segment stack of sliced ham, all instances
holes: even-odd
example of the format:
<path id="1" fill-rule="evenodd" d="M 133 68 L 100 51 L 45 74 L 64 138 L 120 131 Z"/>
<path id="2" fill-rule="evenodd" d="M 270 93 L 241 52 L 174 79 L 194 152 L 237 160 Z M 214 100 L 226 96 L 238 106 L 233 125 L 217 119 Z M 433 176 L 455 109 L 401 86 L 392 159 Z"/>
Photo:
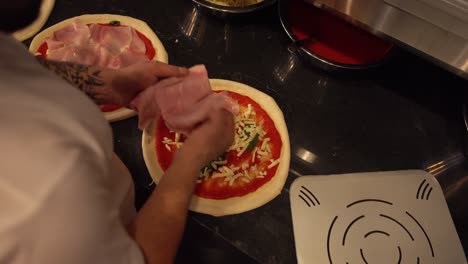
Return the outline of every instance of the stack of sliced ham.
<path id="1" fill-rule="evenodd" d="M 216 93 L 212 91 L 208 78 L 206 68 L 202 65 L 191 67 L 187 76 L 180 78 L 169 78 L 161 81 L 150 87 L 142 92 L 130 103 L 139 114 L 139 128 L 144 128 L 149 122 L 162 116 L 166 124 L 169 129 L 187 134 L 200 123 L 206 120 L 212 111 L 223 108 L 235 114 L 238 112 L 238 105 L 225 93 Z"/>
<path id="2" fill-rule="evenodd" d="M 73 23 L 55 32 L 52 37 L 48 38 L 46 41 L 48 48 L 47 58 L 53 60 L 66 61 L 90 65 L 94 65 L 116 69 L 131 65 L 141 61 L 148 61 L 146 54 L 146 48 L 144 43 L 133 28 L 126 26 L 112 26 L 97 24 L 86 25 L 78 21 L 74 21 Z"/>

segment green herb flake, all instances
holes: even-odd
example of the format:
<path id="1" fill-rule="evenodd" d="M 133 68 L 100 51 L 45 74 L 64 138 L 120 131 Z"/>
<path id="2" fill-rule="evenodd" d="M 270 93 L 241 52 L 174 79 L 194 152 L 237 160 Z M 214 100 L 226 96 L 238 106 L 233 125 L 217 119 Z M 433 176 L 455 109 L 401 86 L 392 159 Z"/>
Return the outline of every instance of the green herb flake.
<path id="1" fill-rule="evenodd" d="M 210 164 L 214 161 L 222 161 L 226 160 L 227 156 L 227 153 L 226 152 L 219 157 L 208 164 L 200 170 L 200 173 L 202 173 L 202 175 L 206 167 L 208 173 L 211 173 L 217 170 Z"/>
<path id="2" fill-rule="evenodd" d="M 259 135 L 258 132 L 249 144 L 246 150 L 248 152 L 252 151 L 255 147 L 257 144 L 259 140 Z"/>
<path id="3" fill-rule="evenodd" d="M 203 174 L 205 170 L 206 169 L 208 173 L 210 173 L 214 170 L 213 169 L 211 165 L 207 165 L 200 170 L 200 174 Z"/>
<path id="4" fill-rule="evenodd" d="M 109 24 L 110 25 L 116 26 L 120 26 L 121 24 L 121 22 L 116 20 L 112 20 L 114 21 L 110 21 Z"/>

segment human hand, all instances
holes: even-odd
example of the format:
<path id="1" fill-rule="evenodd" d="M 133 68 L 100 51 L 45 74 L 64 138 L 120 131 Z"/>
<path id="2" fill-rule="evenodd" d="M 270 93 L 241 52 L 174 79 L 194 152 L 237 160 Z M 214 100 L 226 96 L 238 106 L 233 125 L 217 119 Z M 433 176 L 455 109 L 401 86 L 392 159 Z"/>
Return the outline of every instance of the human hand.
<path id="1" fill-rule="evenodd" d="M 110 90 L 108 98 L 109 103 L 129 107 L 130 103 L 138 93 L 159 81 L 161 79 L 171 77 L 181 77 L 188 74 L 188 69 L 155 61 L 149 62 L 142 62 L 117 70 L 109 70 L 110 74 Z"/>
<path id="2" fill-rule="evenodd" d="M 197 167 L 201 168 L 224 153 L 233 143 L 234 135 L 234 118 L 232 113 L 223 108 L 214 108 L 210 113 L 208 119 L 192 130 L 185 141 L 183 146 L 176 155 L 188 155 L 190 160 L 194 162 Z"/>

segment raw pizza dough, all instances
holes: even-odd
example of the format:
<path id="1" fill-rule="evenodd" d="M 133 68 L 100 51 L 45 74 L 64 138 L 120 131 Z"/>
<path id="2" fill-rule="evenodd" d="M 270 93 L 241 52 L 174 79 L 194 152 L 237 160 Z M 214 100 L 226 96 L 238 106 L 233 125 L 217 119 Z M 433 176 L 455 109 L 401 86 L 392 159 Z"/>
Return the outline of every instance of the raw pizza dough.
<path id="1" fill-rule="evenodd" d="M 282 147 L 280 157 L 280 162 L 276 171 L 276 175 L 269 181 L 256 190 L 241 197 L 236 197 L 220 200 L 203 198 L 195 195 L 192 198 L 189 209 L 196 212 L 218 216 L 236 214 L 255 209 L 267 203 L 279 195 L 287 179 L 290 162 L 290 145 L 287 127 L 282 112 L 276 103 L 273 98 L 262 92 L 249 86 L 236 82 L 218 79 L 211 79 L 210 82 L 213 90 L 222 90 L 231 91 L 249 97 L 260 105 L 270 117 L 273 121 L 282 141 Z M 142 141 L 143 153 L 144 159 L 153 180 L 158 183 L 164 173 L 159 164 L 155 147 L 155 126 L 156 122 L 152 122 L 144 131 Z"/>
<path id="2" fill-rule="evenodd" d="M 23 41 L 35 35 L 44 25 L 48 19 L 53 8 L 55 3 L 55 0 L 42 0 L 42 1 L 38 16 L 34 22 L 30 25 L 23 29 L 21 29 L 13 33 L 13 37 L 20 41 Z"/>
<path id="3" fill-rule="evenodd" d="M 39 47 L 45 42 L 47 38 L 53 35 L 53 33 L 65 27 L 78 19 L 84 24 L 103 23 L 108 23 L 112 21 L 120 21 L 121 25 L 130 26 L 141 33 L 151 41 L 156 52 L 156 54 L 153 60 L 168 63 L 168 55 L 162 43 L 152 29 L 148 25 L 148 24 L 141 20 L 126 16 L 107 14 L 90 14 L 86 15 L 83 15 L 71 18 L 58 23 L 44 30 L 34 37 L 29 48 L 29 51 L 34 54 L 38 51 Z M 110 122 L 126 119 L 136 115 L 137 113 L 133 110 L 125 108 L 120 108 L 110 112 L 103 112 L 106 119 Z"/>

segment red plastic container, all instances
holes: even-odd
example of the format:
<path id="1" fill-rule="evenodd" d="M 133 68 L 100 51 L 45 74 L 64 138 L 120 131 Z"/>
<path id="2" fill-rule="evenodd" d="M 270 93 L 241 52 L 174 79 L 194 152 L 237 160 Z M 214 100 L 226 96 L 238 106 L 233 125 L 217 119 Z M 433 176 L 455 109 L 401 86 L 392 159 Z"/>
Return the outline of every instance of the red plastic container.
<path id="1" fill-rule="evenodd" d="M 333 14 L 306 3 L 302 0 L 282 0 L 279 4 L 281 21 L 285 30 L 297 46 L 300 53 L 315 64 L 328 70 L 360 70 L 372 68 L 380 65 L 390 54 L 394 47 L 393 44 L 374 35 L 356 26 Z"/>

